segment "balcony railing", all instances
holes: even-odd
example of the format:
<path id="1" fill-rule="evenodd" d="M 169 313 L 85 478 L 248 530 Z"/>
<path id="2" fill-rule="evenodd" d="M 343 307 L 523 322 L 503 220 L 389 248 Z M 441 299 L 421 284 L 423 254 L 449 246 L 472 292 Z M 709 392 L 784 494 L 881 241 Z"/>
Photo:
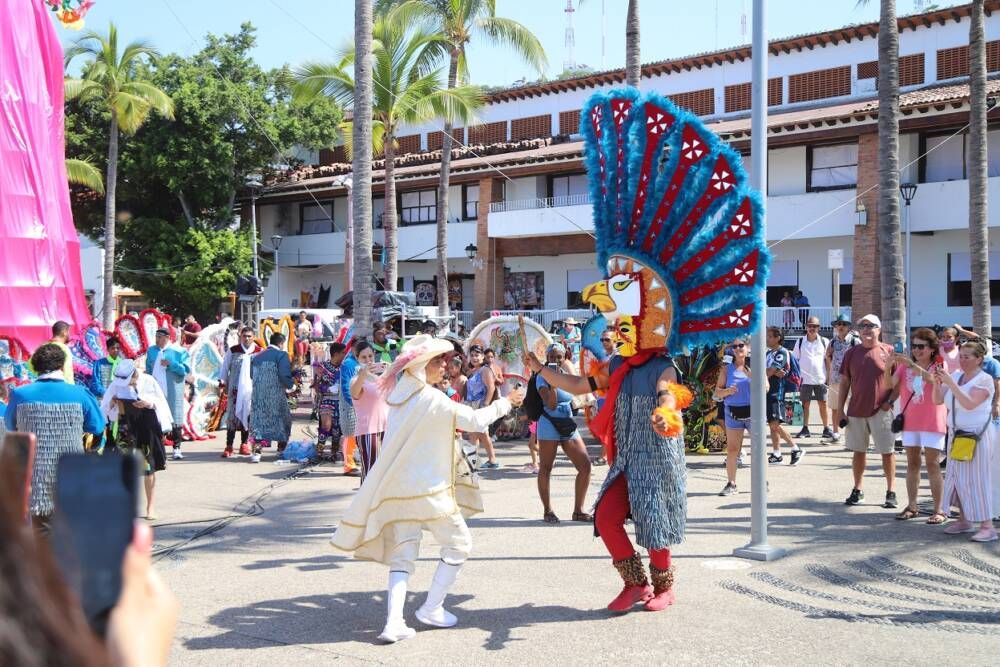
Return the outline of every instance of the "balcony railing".
<path id="1" fill-rule="evenodd" d="M 580 205 L 591 205 L 591 197 L 589 193 L 553 197 L 513 200 L 508 201 L 490 203 L 490 212 L 505 212 Z"/>

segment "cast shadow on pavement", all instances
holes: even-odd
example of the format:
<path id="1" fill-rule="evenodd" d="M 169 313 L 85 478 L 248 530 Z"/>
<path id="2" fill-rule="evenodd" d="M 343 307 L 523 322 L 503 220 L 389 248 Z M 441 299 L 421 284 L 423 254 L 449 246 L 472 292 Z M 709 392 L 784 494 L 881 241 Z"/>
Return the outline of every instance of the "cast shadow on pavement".
<path id="1" fill-rule="evenodd" d="M 184 645 L 191 650 L 240 649 L 253 647 L 248 637 L 280 644 L 323 644 L 351 642 L 375 643 L 384 623 L 385 606 L 384 593 L 370 591 L 330 595 L 313 595 L 257 602 L 247 606 L 225 609 L 213 615 L 208 622 L 223 631 L 215 636 L 191 638 Z M 461 605 L 474 597 L 466 594 L 448 596 L 447 605 L 460 619 L 454 632 L 474 628 L 490 633 L 482 646 L 487 650 L 503 650 L 510 641 L 522 641 L 511 636 L 514 630 L 542 624 L 592 620 L 612 616 L 606 609 L 582 610 L 564 606 L 524 604 L 516 607 L 462 610 Z M 427 628 L 414 619 L 414 613 L 425 597 L 421 591 L 408 594 L 405 612 L 407 622 L 418 631 L 418 637 L 425 632 L 450 632 L 445 630 Z"/>

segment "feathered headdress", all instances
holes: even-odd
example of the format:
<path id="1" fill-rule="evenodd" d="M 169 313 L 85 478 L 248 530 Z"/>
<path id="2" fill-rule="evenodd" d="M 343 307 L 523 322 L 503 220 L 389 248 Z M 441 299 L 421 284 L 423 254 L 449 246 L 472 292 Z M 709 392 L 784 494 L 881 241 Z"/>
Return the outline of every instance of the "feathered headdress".
<path id="1" fill-rule="evenodd" d="M 599 93 L 591 97 L 581 113 L 581 131 L 585 139 L 585 157 L 593 204 L 599 266 L 606 272 L 607 279 L 586 287 L 583 297 L 617 325 L 622 353 L 666 348 L 674 354 L 748 333 L 758 325 L 770 259 L 762 233 L 763 203 L 761 196 L 750 188 L 740 155 L 714 135 L 696 116 L 680 109 L 656 92 L 642 97 L 633 88 Z"/>

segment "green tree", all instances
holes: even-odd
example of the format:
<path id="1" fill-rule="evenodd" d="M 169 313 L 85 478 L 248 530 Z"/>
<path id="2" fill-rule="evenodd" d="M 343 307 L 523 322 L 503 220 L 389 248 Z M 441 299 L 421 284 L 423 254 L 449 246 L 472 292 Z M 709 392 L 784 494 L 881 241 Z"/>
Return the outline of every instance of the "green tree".
<path id="1" fill-rule="evenodd" d="M 395 10 L 375 18 L 373 26 L 373 121 L 372 144 L 383 146 L 385 170 L 385 210 L 383 216 L 386 255 L 385 282 L 387 289 L 394 289 L 397 281 L 398 250 L 394 166 L 396 132 L 401 125 L 416 125 L 440 118 L 469 122 L 484 101 L 479 87 L 464 85 L 449 89 L 442 85 L 440 73 L 434 66 L 446 52 L 448 45 L 442 36 L 417 28 L 411 28 L 406 14 Z M 355 57 L 352 51 L 338 63 L 306 63 L 297 73 L 296 99 L 306 101 L 323 94 L 347 106 L 354 104 L 355 84 L 350 68 Z"/>
<path id="2" fill-rule="evenodd" d="M 444 38 L 447 44 L 448 72 L 447 86 L 449 90 L 457 87 L 459 82 L 469 82 L 469 74 L 466 57 L 466 48 L 474 37 L 511 51 L 536 68 L 540 75 L 544 73 L 547 62 L 541 43 L 528 28 L 516 21 L 496 15 L 496 0 L 379 0 L 379 11 L 385 14 L 395 5 L 398 11 L 423 22 L 430 31 Z M 436 211 L 437 239 L 437 302 L 443 316 L 447 316 L 449 309 L 448 293 L 447 232 L 453 124 L 451 118 L 445 118 Z M 480 204 L 488 207 L 491 193 L 480 193 Z"/>
<path id="3" fill-rule="evenodd" d="M 119 265 L 124 282 L 141 291 L 157 307 L 165 312 L 180 313 L 191 312 L 199 316 L 211 317 L 216 311 L 219 301 L 227 296 L 233 288 L 238 277 L 250 274 L 252 265 L 252 250 L 248 234 L 227 230 L 205 229 L 172 224 L 164 219 L 134 218 L 124 225 Z"/>
<path id="4" fill-rule="evenodd" d="M 135 76 L 142 57 L 156 57 L 156 50 L 142 42 L 130 42 L 119 54 L 117 29 L 112 22 L 106 35 L 91 31 L 84 34 L 64 53 L 67 64 L 80 55 L 89 57 L 81 78 L 65 80 L 66 98 L 99 104 L 108 110 L 110 115 L 105 203 L 104 240 L 105 251 L 104 270 L 104 295 L 102 309 L 102 321 L 106 329 L 111 329 L 114 319 L 114 281 L 116 226 L 115 198 L 117 181 L 119 132 L 133 134 L 145 121 L 152 110 L 167 118 L 173 117 L 173 103 L 167 94 L 147 81 Z"/>
<path id="5" fill-rule="evenodd" d="M 65 162 L 68 184 L 82 185 L 100 194 L 104 194 L 104 188 L 103 181 L 100 170 L 89 161 L 84 159 L 77 159 L 67 158 Z"/>

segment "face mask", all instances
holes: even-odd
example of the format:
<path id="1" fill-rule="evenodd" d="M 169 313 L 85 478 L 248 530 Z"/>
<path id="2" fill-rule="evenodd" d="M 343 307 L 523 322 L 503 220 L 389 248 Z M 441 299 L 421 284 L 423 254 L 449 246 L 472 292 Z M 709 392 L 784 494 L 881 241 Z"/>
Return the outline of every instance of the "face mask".
<path id="1" fill-rule="evenodd" d="M 954 348 L 955 346 L 955 342 L 953 341 L 949 341 L 943 340 L 945 341 L 941 341 L 941 346 L 946 350 L 950 350 Z"/>

